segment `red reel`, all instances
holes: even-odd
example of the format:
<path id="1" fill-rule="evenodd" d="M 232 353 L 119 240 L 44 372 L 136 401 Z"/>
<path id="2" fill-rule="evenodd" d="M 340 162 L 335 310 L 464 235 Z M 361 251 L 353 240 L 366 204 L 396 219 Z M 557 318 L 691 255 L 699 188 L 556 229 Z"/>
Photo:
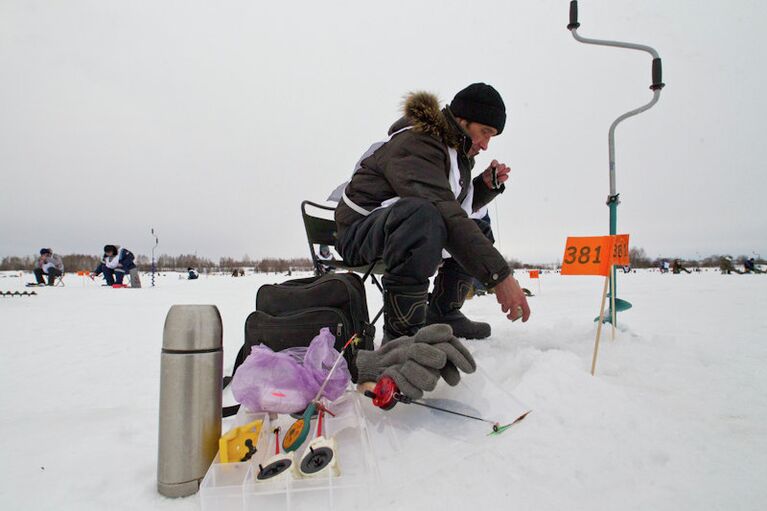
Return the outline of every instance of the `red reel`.
<path id="1" fill-rule="evenodd" d="M 387 410 L 393 408 L 397 402 L 395 396 L 400 392 L 394 380 L 388 376 L 382 376 L 377 382 L 373 392 L 374 395 L 372 399 L 374 406 Z"/>

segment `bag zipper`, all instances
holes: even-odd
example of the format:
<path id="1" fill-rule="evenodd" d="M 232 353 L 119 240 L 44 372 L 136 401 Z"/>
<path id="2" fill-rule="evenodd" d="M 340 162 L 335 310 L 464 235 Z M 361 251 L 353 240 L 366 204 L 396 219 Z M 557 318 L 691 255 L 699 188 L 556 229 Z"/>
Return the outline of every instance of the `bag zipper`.
<path id="1" fill-rule="evenodd" d="M 331 311 L 337 315 L 340 321 L 335 324 L 336 328 L 335 338 L 339 338 L 343 333 L 343 329 L 346 328 L 350 335 L 354 333 L 351 325 L 347 322 L 344 314 L 341 309 L 332 307 L 316 307 L 308 310 L 313 311 Z M 289 319 L 293 316 L 305 315 L 306 311 L 302 312 L 285 315 L 273 316 L 263 312 L 261 313 L 271 318 Z M 316 327 L 318 323 L 303 323 L 301 324 L 291 324 L 295 327 Z M 283 325 L 258 325 L 262 328 L 272 329 L 279 328 L 284 328 Z M 332 325 L 324 325 L 331 328 L 332 333 Z M 343 339 L 344 343 L 347 339 Z"/>

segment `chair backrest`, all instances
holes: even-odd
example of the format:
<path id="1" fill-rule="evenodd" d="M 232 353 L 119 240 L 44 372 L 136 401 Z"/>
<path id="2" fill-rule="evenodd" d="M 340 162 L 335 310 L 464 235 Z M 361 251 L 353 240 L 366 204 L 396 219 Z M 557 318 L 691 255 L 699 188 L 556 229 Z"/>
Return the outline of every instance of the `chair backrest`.
<path id="1" fill-rule="evenodd" d="M 306 200 L 301 203 L 301 211 L 312 260 L 315 270 L 319 273 L 324 273 L 324 267 L 315 249 L 315 245 L 327 245 L 331 247 L 335 246 L 336 238 L 336 223 L 334 219 L 329 219 L 314 215 L 307 211 L 307 207 L 326 212 L 333 212 L 334 208 L 317 204 Z"/>
<path id="2" fill-rule="evenodd" d="M 334 246 L 336 241 L 336 223 L 334 219 L 328 219 L 313 215 L 307 212 L 307 206 L 323 211 L 334 212 L 334 208 L 317 204 L 309 201 L 303 201 L 301 204 L 302 216 L 307 235 L 307 239 L 310 244 L 324 244 L 330 246 Z"/>

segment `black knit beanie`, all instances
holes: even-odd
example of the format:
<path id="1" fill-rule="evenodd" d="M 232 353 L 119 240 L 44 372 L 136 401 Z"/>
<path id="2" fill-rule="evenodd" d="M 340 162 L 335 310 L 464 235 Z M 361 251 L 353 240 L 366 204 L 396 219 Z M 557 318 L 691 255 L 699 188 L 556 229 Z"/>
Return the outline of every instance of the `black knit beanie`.
<path id="1" fill-rule="evenodd" d="M 491 126 L 497 130 L 497 134 L 501 134 L 505 125 L 506 117 L 505 105 L 499 93 L 491 86 L 484 83 L 474 83 L 458 92 L 450 104 L 450 109 L 455 116 L 471 121 Z"/>
<path id="2" fill-rule="evenodd" d="M 114 255 L 117 255 L 117 249 L 115 245 L 105 245 L 104 248 L 104 253 L 110 252 Z"/>
<path id="3" fill-rule="evenodd" d="M 44 248 L 40 249 L 40 253 L 41 257 L 43 255 L 49 254 L 47 255 L 52 255 L 52 250 L 49 248 Z"/>

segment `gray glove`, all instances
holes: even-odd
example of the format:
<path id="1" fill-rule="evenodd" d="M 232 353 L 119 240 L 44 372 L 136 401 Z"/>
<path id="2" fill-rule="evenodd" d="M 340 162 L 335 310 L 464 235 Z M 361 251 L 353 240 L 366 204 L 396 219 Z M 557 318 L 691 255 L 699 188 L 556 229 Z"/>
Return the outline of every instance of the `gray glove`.
<path id="1" fill-rule="evenodd" d="M 457 385 L 460 380 L 459 370 L 467 374 L 476 371 L 476 364 L 471 354 L 453 334 L 450 326 L 445 324 L 434 324 L 421 329 L 412 337 L 401 337 L 385 344 L 378 351 L 359 351 L 356 360 L 359 382 L 376 382 L 383 374 L 392 377 L 402 393 L 411 398 L 417 399 L 423 396 L 423 392 L 434 390 L 441 376 L 451 386 Z"/>

